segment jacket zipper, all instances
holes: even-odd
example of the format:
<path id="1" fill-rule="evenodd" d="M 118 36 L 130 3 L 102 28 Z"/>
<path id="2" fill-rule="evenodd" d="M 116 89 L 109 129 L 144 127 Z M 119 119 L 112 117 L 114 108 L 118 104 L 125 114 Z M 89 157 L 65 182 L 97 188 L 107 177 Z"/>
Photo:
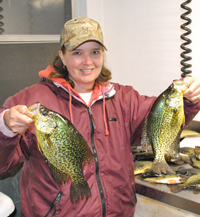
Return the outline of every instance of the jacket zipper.
<path id="1" fill-rule="evenodd" d="M 51 217 L 55 216 L 56 212 L 56 209 L 55 202 L 61 203 L 60 202 L 63 192 L 59 191 L 59 192 L 55 198 L 54 199 L 48 212 L 45 216 L 45 217 L 49 216 L 49 215 L 54 208 L 55 208 L 55 209 L 52 215 L 51 216 Z"/>
<path id="2" fill-rule="evenodd" d="M 99 175 L 99 164 L 98 157 L 96 149 L 94 142 L 94 130 L 96 130 L 96 126 L 95 123 L 91 109 L 91 107 L 88 108 L 88 109 L 90 121 L 91 127 L 91 145 L 92 147 L 95 160 L 96 174 L 96 178 L 100 194 L 102 205 L 102 211 L 103 215 L 101 216 L 105 217 L 106 215 L 106 211 L 105 198 L 102 186 Z"/>

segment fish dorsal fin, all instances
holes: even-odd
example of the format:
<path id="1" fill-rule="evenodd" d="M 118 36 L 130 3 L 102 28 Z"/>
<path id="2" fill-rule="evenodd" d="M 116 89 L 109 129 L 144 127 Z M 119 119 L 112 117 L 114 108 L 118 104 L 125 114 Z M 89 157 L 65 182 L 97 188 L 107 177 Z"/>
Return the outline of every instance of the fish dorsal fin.
<path id="1" fill-rule="evenodd" d="M 90 150 L 89 148 L 85 153 L 84 155 L 83 162 L 85 163 L 89 163 L 94 157 L 94 156 Z"/>
<path id="2" fill-rule="evenodd" d="M 142 137 L 141 142 L 142 148 L 146 150 L 146 153 L 150 148 L 151 150 L 151 144 L 148 137 L 147 132 L 147 120 L 146 118 L 144 125 L 142 133 Z"/>
<path id="3" fill-rule="evenodd" d="M 83 147 L 83 149 L 81 151 L 83 155 L 82 162 L 87 163 L 89 163 L 94 157 L 94 156 L 89 147 L 86 141 L 82 138 L 80 142 L 82 143 Z"/>

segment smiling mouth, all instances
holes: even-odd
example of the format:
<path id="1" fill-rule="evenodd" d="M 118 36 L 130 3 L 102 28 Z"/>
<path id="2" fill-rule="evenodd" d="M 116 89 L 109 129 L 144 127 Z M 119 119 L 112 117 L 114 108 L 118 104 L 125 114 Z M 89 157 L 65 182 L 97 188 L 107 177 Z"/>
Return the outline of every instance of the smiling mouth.
<path id="1" fill-rule="evenodd" d="M 81 69 L 80 71 L 81 71 L 83 75 L 90 75 L 92 73 L 93 69 L 84 69 L 86 70 Z"/>
<path id="2" fill-rule="evenodd" d="M 80 70 L 84 72 L 88 72 L 92 71 L 92 69 L 88 69 L 86 70 Z"/>

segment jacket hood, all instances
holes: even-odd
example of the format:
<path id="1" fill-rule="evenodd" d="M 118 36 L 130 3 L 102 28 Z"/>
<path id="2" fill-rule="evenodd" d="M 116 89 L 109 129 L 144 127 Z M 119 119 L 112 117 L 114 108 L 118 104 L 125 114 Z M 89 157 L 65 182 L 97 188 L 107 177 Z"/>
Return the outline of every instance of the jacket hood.
<path id="1" fill-rule="evenodd" d="M 93 104 L 98 100 L 103 99 L 103 111 L 104 115 L 105 133 L 107 135 L 109 135 L 107 124 L 105 116 L 105 98 L 111 97 L 114 96 L 115 93 L 114 86 L 107 82 L 102 85 L 98 83 L 96 83 L 94 88 L 93 91 L 89 104 L 86 104 L 84 100 L 81 97 L 78 92 L 75 91 L 71 86 L 64 78 L 59 78 L 53 77 L 49 79 L 52 80 L 56 86 L 59 86 L 65 89 L 69 94 L 69 104 L 70 118 L 73 125 L 73 118 L 71 106 L 72 101 L 72 97 L 73 97 L 77 100 L 82 102 L 83 103 L 88 107 L 89 107 Z M 42 78 L 48 78 L 51 72 L 55 72 L 55 68 L 53 66 L 49 65 L 48 65 L 46 69 L 39 72 L 39 76 Z"/>

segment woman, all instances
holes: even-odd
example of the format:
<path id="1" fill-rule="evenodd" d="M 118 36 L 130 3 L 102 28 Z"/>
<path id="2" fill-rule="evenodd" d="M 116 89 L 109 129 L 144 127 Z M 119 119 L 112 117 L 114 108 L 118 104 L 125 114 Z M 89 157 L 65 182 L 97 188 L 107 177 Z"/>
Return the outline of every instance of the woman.
<path id="1" fill-rule="evenodd" d="M 86 17 L 82 17 L 68 21 L 64 26 L 61 36 L 61 48 L 53 66 L 49 66 L 38 74 L 42 77 L 40 84 L 36 84 L 23 90 L 6 100 L 1 110 L 0 135 L 0 172 L 8 171 L 20 162 L 24 161 L 21 179 L 21 198 L 22 216 L 30 217 L 59 215 L 63 217 L 70 216 L 84 216 L 91 217 L 120 216 L 133 217 L 136 203 L 133 160 L 131 150 L 131 145 L 140 144 L 141 131 L 145 120 L 156 97 L 142 96 L 130 86 L 123 86 L 116 83 L 110 83 L 111 74 L 104 64 L 104 53 L 106 49 L 103 40 L 101 29 L 98 23 Z M 33 120 L 25 115 L 27 108 L 35 102 L 39 102 L 46 107 L 59 113 L 70 119 L 79 132 L 83 135 L 94 155 L 94 161 L 83 166 L 83 173 L 91 190 L 91 198 L 79 200 L 75 205 L 71 203 L 69 194 L 71 181 L 61 186 L 54 181 L 48 169 L 44 159 L 38 150 L 35 132 L 32 126 Z M 186 125 L 196 114 L 200 108 L 198 101 L 200 96 L 200 81 L 189 76 L 183 80 L 189 88 L 184 92 L 185 102 Z"/>

